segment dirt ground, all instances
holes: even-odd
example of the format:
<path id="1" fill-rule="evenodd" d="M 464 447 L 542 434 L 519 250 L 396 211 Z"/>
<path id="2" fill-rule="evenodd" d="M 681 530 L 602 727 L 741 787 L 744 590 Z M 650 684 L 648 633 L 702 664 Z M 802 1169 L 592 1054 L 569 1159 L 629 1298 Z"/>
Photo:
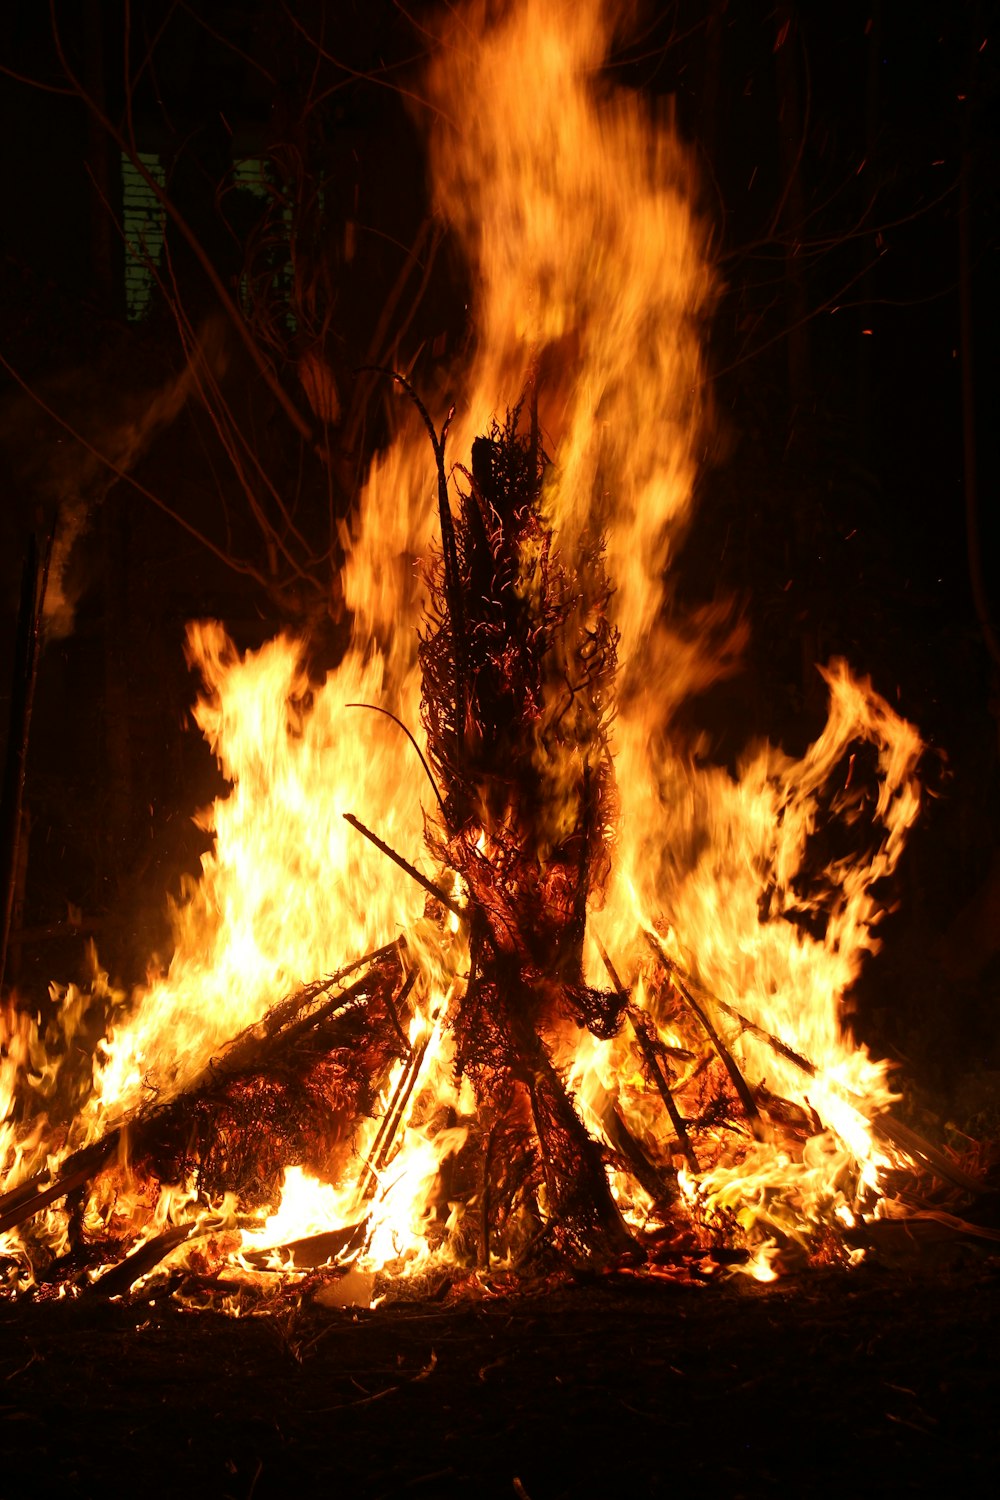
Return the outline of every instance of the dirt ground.
<path id="1" fill-rule="evenodd" d="M 163 1299 L 126 1306 L 92 1300 L 0 1307 L 0 1500 L 145 1494 L 263 1500 L 271 1496 L 464 1497 L 551 1500 L 572 1497 L 897 1495 L 987 1493 L 1000 1458 L 997 1416 L 1000 1255 L 956 1245 L 910 1264 L 866 1264 L 853 1271 L 810 1272 L 766 1287 L 741 1277 L 703 1287 L 615 1275 L 527 1295 L 445 1304 L 428 1301 L 360 1311 L 303 1305 L 280 1314 L 237 1319 L 183 1311 Z"/>

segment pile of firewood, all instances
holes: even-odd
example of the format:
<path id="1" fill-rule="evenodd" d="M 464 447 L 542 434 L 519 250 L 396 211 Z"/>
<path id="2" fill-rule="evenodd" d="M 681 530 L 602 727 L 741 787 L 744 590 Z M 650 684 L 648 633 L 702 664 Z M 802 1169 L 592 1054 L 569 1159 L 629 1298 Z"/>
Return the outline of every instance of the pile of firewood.
<path id="1" fill-rule="evenodd" d="M 470 1081 L 476 1102 L 464 1145 L 443 1166 L 439 1213 L 428 1218 L 428 1237 L 447 1241 L 451 1262 L 470 1269 L 552 1260 L 606 1267 L 683 1254 L 745 1255 L 734 1223 L 696 1223 L 677 1191 L 678 1166 L 696 1174 L 717 1160 L 720 1135 L 736 1145 L 778 1136 L 794 1148 L 822 1127 L 806 1110 L 747 1081 L 733 1057 L 732 1039 L 748 1031 L 808 1075 L 811 1063 L 682 974 L 650 930 L 643 1009 L 603 948 L 607 986 L 584 982 L 585 914 L 610 869 L 616 793 L 607 730 L 613 709 L 617 638 L 609 619 L 601 537 L 586 539 L 574 567 L 559 559 L 543 518 L 544 454 L 516 411 L 475 443 L 456 515 L 447 496 L 443 434 L 432 433 L 438 471 L 441 544 L 429 570 L 431 604 L 420 644 L 427 771 L 435 796 L 426 839 L 442 874 L 432 883 L 355 818 L 348 821 L 426 888 L 426 922 L 460 928 L 469 960 L 442 1024 L 452 1033 L 456 1071 Z M 0 1234 L 28 1222 L 49 1204 L 66 1200 L 70 1248 L 39 1275 L 40 1286 L 88 1285 L 93 1267 L 113 1265 L 94 1283 L 109 1295 L 124 1292 L 188 1235 L 212 1233 L 211 1223 L 171 1227 L 130 1254 L 146 1226 L 134 1203 L 154 1204 L 161 1184 L 188 1183 L 211 1200 L 235 1193 L 242 1214 L 276 1201 L 285 1167 L 299 1164 L 329 1182 L 356 1179 L 352 1220 L 320 1246 L 297 1247 L 297 1264 L 316 1264 L 321 1251 L 343 1267 L 366 1244 L 368 1211 L 414 1109 L 428 1119 L 438 1106 L 424 1080 L 426 1044 L 408 1041 L 419 969 L 403 937 L 284 1000 L 236 1039 L 183 1094 L 127 1119 L 104 1137 L 0 1197 Z M 610 1094 L 599 1108 L 602 1141 L 586 1126 L 553 1056 L 553 1039 L 577 1027 L 606 1039 L 626 1032 L 649 1091 L 669 1123 L 667 1151 L 654 1154 Z M 971 1192 L 977 1185 L 934 1148 L 885 1115 L 875 1128 L 920 1169 Z M 646 1232 L 626 1225 L 608 1185 L 609 1164 L 638 1182 L 652 1205 Z M 356 1156 L 356 1130 L 385 1100 L 394 1068 L 398 1073 L 369 1152 Z M 127 1179 L 129 1212 L 87 1218 L 88 1201 L 112 1202 Z M 688 1039 L 684 1047 L 665 1045 L 654 1016 Z M 449 1202 L 469 1206 L 458 1227 L 446 1228 Z"/>

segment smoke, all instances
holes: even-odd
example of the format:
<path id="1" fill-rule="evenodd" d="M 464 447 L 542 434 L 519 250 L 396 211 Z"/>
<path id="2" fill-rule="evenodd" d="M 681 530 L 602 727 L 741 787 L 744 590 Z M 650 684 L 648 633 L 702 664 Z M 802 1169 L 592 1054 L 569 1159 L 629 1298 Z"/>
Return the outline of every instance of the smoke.
<path id="1" fill-rule="evenodd" d="M 223 327 L 219 318 L 206 319 L 193 341 L 184 368 L 152 389 L 124 393 L 86 367 L 29 389 L 0 409 L 0 449 L 5 453 L 13 484 L 47 523 L 53 537 L 43 608 L 44 633 L 47 640 L 63 639 L 72 634 L 77 609 L 90 581 L 90 571 L 81 546 L 102 503 L 119 480 L 131 473 L 158 437 L 174 424 L 189 399 L 198 397 L 204 377 L 220 378 L 227 363 Z"/>

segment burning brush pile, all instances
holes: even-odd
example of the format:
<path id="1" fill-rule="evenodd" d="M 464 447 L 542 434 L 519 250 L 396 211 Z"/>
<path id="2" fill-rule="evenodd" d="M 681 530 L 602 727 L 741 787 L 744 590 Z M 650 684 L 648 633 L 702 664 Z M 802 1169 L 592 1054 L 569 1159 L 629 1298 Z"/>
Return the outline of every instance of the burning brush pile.
<path id="1" fill-rule="evenodd" d="M 442 107 L 428 143 L 435 202 L 464 244 L 476 283 L 479 338 L 459 416 L 440 435 L 408 387 L 397 442 L 373 467 L 349 544 L 343 586 L 354 634 L 340 666 L 320 685 L 305 678 L 300 644 L 283 637 L 242 658 L 215 623 L 191 627 L 188 649 L 206 684 L 195 714 L 232 788 L 204 818 L 215 839 L 200 880 L 177 905 L 171 967 L 129 998 L 106 985 L 58 990 L 45 1025 L 12 996 L 0 1021 L 0 1267 L 11 1292 L 124 1294 L 153 1280 L 194 1305 L 246 1306 L 273 1290 L 321 1282 L 331 1298 L 365 1300 L 429 1272 L 466 1287 L 565 1266 L 628 1267 L 640 1274 L 733 1264 L 766 1278 L 805 1260 L 851 1259 L 859 1225 L 894 1206 L 892 1185 L 927 1167 L 956 1181 L 955 1168 L 892 1119 L 885 1069 L 849 1038 L 841 1013 L 880 914 L 874 887 L 893 870 L 918 809 L 919 736 L 841 662 L 826 670 L 831 717 L 820 739 L 797 761 L 767 744 L 749 748 L 735 776 L 673 728 L 677 704 L 733 667 L 735 642 L 718 609 L 683 619 L 673 602 L 668 563 L 689 514 L 696 456 L 706 437 L 698 327 L 711 288 L 685 154 L 664 124 L 597 81 L 608 42 L 606 6 L 587 0 L 572 10 L 529 1 L 455 20 L 426 84 Z M 820 856 L 820 830 L 846 827 L 855 853 Z M 537 109 L 521 108 L 527 58 Z M 443 105 L 466 100 L 458 132 Z"/>

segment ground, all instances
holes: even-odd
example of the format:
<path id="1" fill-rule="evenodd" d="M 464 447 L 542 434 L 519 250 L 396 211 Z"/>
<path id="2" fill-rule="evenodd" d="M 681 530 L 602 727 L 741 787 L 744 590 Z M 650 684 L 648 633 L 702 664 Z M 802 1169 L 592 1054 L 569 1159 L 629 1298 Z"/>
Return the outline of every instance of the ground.
<path id="1" fill-rule="evenodd" d="M 1000 1460 L 996 1406 L 1000 1304 L 1000 1256 L 956 1242 L 907 1262 L 804 1274 L 766 1287 L 743 1277 L 703 1286 L 609 1276 L 542 1292 L 448 1305 L 429 1301 L 359 1311 L 305 1305 L 284 1315 L 237 1319 L 182 1311 L 162 1300 L 126 1306 L 89 1301 L 0 1307 L 0 1500 L 142 1493 L 261 1500 L 271 1496 L 462 1497 L 554 1500 L 575 1497 L 882 1495 L 983 1493 Z"/>

